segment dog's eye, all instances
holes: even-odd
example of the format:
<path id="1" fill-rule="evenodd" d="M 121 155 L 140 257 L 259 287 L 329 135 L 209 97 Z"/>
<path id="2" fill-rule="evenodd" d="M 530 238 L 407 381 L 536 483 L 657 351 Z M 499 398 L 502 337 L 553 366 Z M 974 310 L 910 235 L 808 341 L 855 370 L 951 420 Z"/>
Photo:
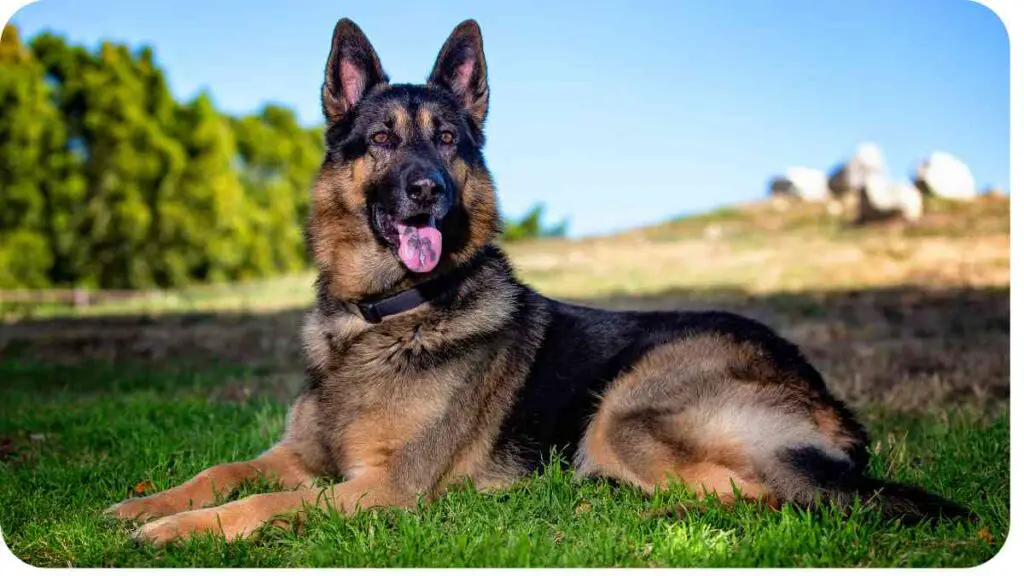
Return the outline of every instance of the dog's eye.
<path id="1" fill-rule="evenodd" d="M 371 138 L 375 144 L 382 145 L 388 143 L 390 139 L 388 132 L 384 131 L 379 131 L 381 132 L 374 133 Z"/>
<path id="2" fill-rule="evenodd" d="M 439 139 L 442 144 L 448 145 L 453 144 L 455 140 L 455 136 L 453 132 L 446 130 L 440 133 Z"/>

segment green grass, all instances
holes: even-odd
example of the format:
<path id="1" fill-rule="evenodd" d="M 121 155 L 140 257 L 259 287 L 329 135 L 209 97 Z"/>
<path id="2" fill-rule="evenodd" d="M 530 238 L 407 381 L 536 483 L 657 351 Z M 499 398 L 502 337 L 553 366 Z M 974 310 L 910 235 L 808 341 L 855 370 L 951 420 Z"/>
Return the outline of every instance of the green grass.
<path id="1" fill-rule="evenodd" d="M 985 415 L 968 410 L 918 415 L 868 413 L 867 422 L 877 437 L 871 467 L 876 474 L 923 485 L 972 507 L 982 517 L 980 523 L 911 528 L 881 520 L 874 509 L 857 509 L 847 518 L 832 510 L 808 513 L 787 509 L 776 513 L 745 504 L 728 512 L 713 503 L 703 508 L 681 488 L 646 497 L 633 489 L 597 481 L 574 481 L 570 473 L 556 466 L 507 490 L 488 494 L 460 489 L 415 510 L 379 510 L 346 517 L 316 511 L 300 530 L 268 528 L 251 541 L 231 544 L 207 536 L 165 550 L 136 544 L 129 538 L 130 526 L 100 515 L 105 507 L 128 496 L 136 484 L 149 479 L 157 490 L 166 488 L 217 462 L 254 456 L 279 438 L 287 407 L 258 397 L 237 403 L 220 399 L 215 390 L 249 374 L 239 367 L 167 369 L 86 362 L 75 365 L 30 364 L 9 360 L 0 363 L 0 381 L 4 382 L 0 424 L 0 525 L 5 541 L 17 556 L 36 566 L 806 566 L 973 566 L 990 559 L 1000 548 L 1008 531 L 1009 457 L 1008 417 L 1004 409 Z M 658 511 L 688 510 L 671 517 Z"/>

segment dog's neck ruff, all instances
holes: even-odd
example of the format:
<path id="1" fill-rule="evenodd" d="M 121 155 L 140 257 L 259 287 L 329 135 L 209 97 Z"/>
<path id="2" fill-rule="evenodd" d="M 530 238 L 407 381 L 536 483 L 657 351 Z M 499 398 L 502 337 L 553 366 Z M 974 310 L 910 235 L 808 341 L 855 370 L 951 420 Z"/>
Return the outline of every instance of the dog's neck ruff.
<path id="1" fill-rule="evenodd" d="M 378 299 L 369 299 L 358 301 L 342 301 L 344 307 L 367 322 L 373 324 L 377 324 L 388 317 L 412 310 L 424 304 L 439 298 L 454 289 L 474 270 L 478 268 L 482 259 L 482 254 L 478 254 L 469 262 L 453 270 L 416 285 L 401 292 Z"/>

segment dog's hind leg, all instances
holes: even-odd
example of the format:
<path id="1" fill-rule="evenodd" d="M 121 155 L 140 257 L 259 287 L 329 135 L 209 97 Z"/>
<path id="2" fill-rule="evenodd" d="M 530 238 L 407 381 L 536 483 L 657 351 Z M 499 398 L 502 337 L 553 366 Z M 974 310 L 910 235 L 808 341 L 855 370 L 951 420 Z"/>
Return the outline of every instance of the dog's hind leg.
<path id="1" fill-rule="evenodd" d="M 147 497 L 127 499 L 107 509 L 107 513 L 119 518 L 146 521 L 187 510 L 204 507 L 214 503 L 219 495 L 229 493 L 246 481 L 262 477 L 278 482 L 286 489 L 294 489 L 309 483 L 313 477 L 301 460 L 298 452 L 287 441 L 278 444 L 253 460 L 221 464 L 205 469 L 188 481 L 180 485 Z"/>
<path id="2" fill-rule="evenodd" d="M 757 474 L 750 459 L 739 445 L 725 437 L 715 446 L 697 444 L 678 437 L 673 439 L 667 434 L 660 416 L 653 412 L 617 412 L 613 410 L 602 410 L 590 425 L 576 458 L 577 473 L 592 476 L 604 476 L 634 484 L 649 493 L 674 481 L 680 482 L 699 495 L 715 494 L 724 504 L 732 503 L 737 495 L 745 499 L 766 501 L 773 504 L 774 498 Z"/>
<path id="3" fill-rule="evenodd" d="M 588 427 L 577 455 L 577 470 L 585 474 L 607 476 L 630 482 L 648 491 L 676 479 L 700 494 L 716 493 L 727 504 L 738 494 L 743 499 L 762 500 L 773 506 L 786 502 L 806 508 L 829 502 L 846 509 L 856 498 L 880 509 L 885 517 L 899 517 L 910 523 L 940 518 L 971 517 L 971 512 L 951 501 L 917 488 L 865 477 L 867 435 L 842 405 L 794 371 L 783 371 L 759 362 L 758 356 L 731 344 L 690 339 L 668 345 L 649 354 L 630 371 L 613 382 Z"/>
<path id="4" fill-rule="evenodd" d="M 867 478 L 854 457 L 844 453 L 840 446 L 830 445 L 828 430 L 816 429 L 814 419 L 779 407 L 749 405 L 733 407 L 729 414 L 683 412 L 670 416 L 655 410 L 635 412 L 600 411 L 589 428 L 577 459 L 577 468 L 585 474 L 607 476 L 627 481 L 649 491 L 675 479 L 702 496 L 714 492 L 724 504 L 731 504 L 737 497 L 765 502 L 773 508 L 786 501 L 801 508 L 830 503 L 841 509 L 848 508 L 856 498 L 869 507 L 878 507 L 885 518 L 900 518 L 906 523 L 929 522 L 937 519 L 976 518 L 969 510 L 949 500 L 916 487 Z"/>
<path id="5" fill-rule="evenodd" d="M 829 403 L 815 397 L 811 388 L 792 378 L 782 378 L 768 370 L 761 371 L 770 379 L 763 382 L 737 378 L 736 365 L 750 362 L 752 354 L 723 339 L 705 337 L 682 340 L 654 350 L 610 385 L 582 440 L 576 457 L 577 471 L 587 475 L 601 475 L 627 481 L 649 491 L 673 481 L 680 482 L 699 494 L 715 493 L 722 502 L 731 503 L 736 496 L 773 505 L 800 498 L 816 490 L 814 479 L 792 474 L 782 477 L 778 474 L 795 470 L 777 463 L 788 448 L 806 447 L 815 449 L 849 471 L 859 475 L 858 438 L 852 438 L 841 418 L 831 418 Z"/>

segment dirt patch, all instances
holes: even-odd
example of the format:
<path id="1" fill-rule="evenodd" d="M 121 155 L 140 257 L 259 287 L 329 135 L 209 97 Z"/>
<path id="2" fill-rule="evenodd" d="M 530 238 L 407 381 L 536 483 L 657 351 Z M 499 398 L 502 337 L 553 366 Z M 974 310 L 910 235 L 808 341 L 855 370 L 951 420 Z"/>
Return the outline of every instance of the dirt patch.
<path id="1" fill-rule="evenodd" d="M 0 355 L 49 363 L 73 363 L 89 360 L 101 360 L 113 363 L 132 362 L 182 364 L 240 364 L 257 368 L 301 366 L 301 350 L 297 338 L 304 310 L 293 310 L 275 314 L 176 314 L 145 316 L 119 316 L 72 318 L 22 322 L 0 325 Z"/>

